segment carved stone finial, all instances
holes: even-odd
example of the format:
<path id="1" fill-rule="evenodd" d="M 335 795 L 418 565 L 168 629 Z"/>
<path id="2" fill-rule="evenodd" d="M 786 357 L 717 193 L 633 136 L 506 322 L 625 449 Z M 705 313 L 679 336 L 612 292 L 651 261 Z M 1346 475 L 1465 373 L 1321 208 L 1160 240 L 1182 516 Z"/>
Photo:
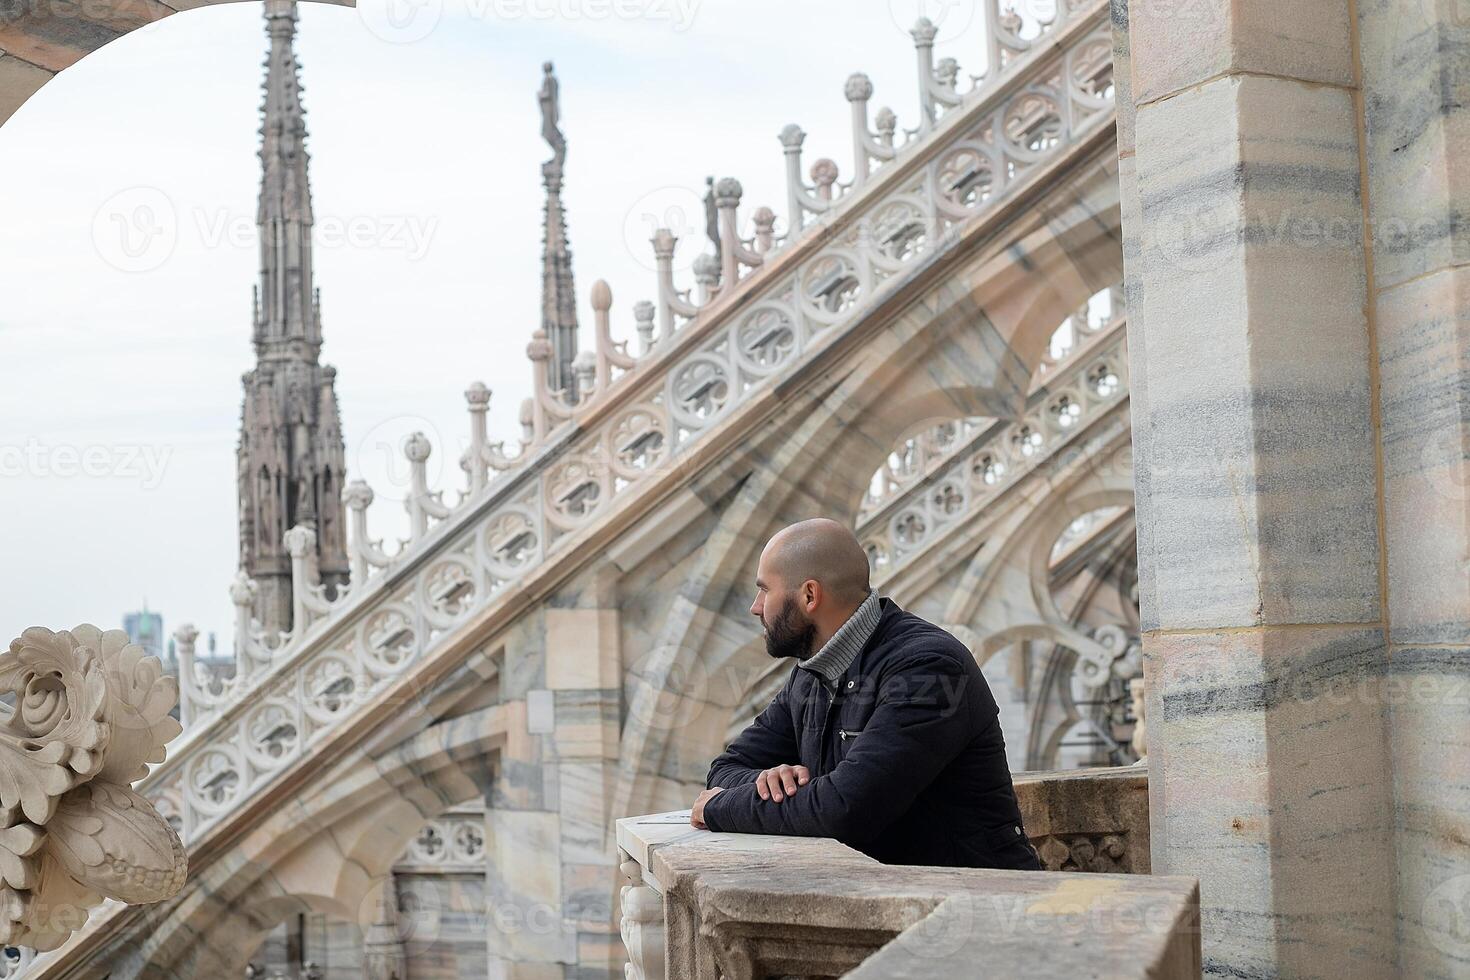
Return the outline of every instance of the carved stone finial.
<path id="1" fill-rule="evenodd" d="M 758 234 L 763 233 L 773 233 L 777 217 L 773 209 L 767 206 L 761 206 L 754 211 L 751 217 Z"/>
<path id="2" fill-rule="evenodd" d="M 104 631 L 88 624 L 61 633 L 38 627 L 25 630 L 0 657 L 0 689 L 14 704 L 0 737 L 0 849 L 0 943 L 48 951 L 61 945 L 86 918 L 85 911 L 107 898 L 137 905 L 165 900 L 180 891 L 187 874 L 187 857 L 178 836 L 149 801 L 129 786 L 165 758 L 165 745 L 182 731 L 170 712 L 178 698 L 177 679 L 163 675 L 159 659 L 148 655 L 121 630 Z"/>
<path id="3" fill-rule="evenodd" d="M 365 510 L 373 502 L 374 494 L 370 486 L 364 480 L 358 479 L 350 482 L 345 489 L 344 498 L 349 508 L 356 510 Z"/>
<path id="4" fill-rule="evenodd" d="M 720 178 L 715 187 L 716 205 L 721 208 L 732 207 L 738 207 L 743 194 L 743 187 L 738 179 L 731 177 Z"/>
<path id="5" fill-rule="evenodd" d="M 314 549 L 316 542 L 316 533 L 310 526 L 297 525 L 287 530 L 284 536 L 284 543 L 289 555 L 294 558 L 304 558 Z"/>
<path id="6" fill-rule="evenodd" d="M 416 431 L 409 436 L 405 442 L 404 447 L 405 455 L 410 462 L 419 463 L 426 462 L 432 451 L 432 445 L 423 432 Z"/>
<path id="7" fill-rule="evenodd" d="M 884 106 L 875 114 L 875 126 L 878 133 L 890 138 L 897 130 L 897 117 L 895 112 L 889 107 Z"/>
<path id="8" fill-rule="evenodd" d="M 532 340 L 527 345 L 527 355 L 530 360 L 537 363 L 548 360 L 551 355 L 551 345 L 544 330 L 538 328 L 533 334 Z"/>
<path id="9" fill-rule="evenodd" d="M 916 22 L 910 33 L 918 45 L 931 47 L 938 35 L 938 28 L 928 17 L 920 17 Z"/>
<path id="10" fill-rule="evenodd" d="M 999 19 L 1000 26 L 1009 33 L 1014 35 L 1019 33 L 1023 25 L 1023 19 L 1013 6 L 1003 11 Z"/>
<path id="11" fill-rule="evenodd" d="M 199 630 L 191 623 L 184 623 L 174 630 L 174 636 L 180 647 L 186 647 L 192 649 L 196 642 L 199 635 Z"/>
<path id="12" fill-rule="evenodd" d="M 790 152 L 799 151 L 803 144 L 806 134 L 799 125 L 792 123 L 782 129 L 778 137 L 785 151 Z"/>
<path id="13" fill-rule="evenodd" d="M 598 279 L 592 286 L 590 299 L 593 310 L 599 313 L 609 312 L 612 305 L 612 293 L 609 284 L 604 280 Z"/>
<path id="14" fill-rule="evenodd" d="M 653 346 L 654 340 L 656 308 L 652 301 L 642 300 L 634 304 L 633 311 L 635 323 L 635 330 L 639 338 L 642 351 L 646 352 Z"/>
<path id="15" fill-rule="evenodd" d="M 712 287 L 718 285 L 721 273 L 721 263 L 718 257 L 707 253 L 703 253 L 695 258 L 692 269 L 696 282 L 707 287 Z"/>
<path id="16" fill-rule="evenodd" d="M 658 228 L 651 240 L 657 259 L 672 258 L 678 240 L 668 228 Z"/>
<path id="17" fill-rule="evenodd" d="M 593 351 L 585 349 L 578 354 L 573 363 L 573 370 L 578 380 L 578 391 L 585 396 L 593 393 L 595 386 L 595 377 L 597 365 L 597 356 Z"/>
<path id="18" fill-rule="evenodd" d="M 471 411 L 485 411 L 491 399 L 491 389 L 482 382 L 476 381 L 470 384 L 464 394 Z"/>
<path id="19" fill-rule="evenodd" d="M 522 401 L 518 418 L 522 429 L 522 440 L 528 444 L 534 441 L 535 435 L 535 407 L 532 399 L 527 398 Z"/>
<path id="20" fill-rule="evenodd" d="M 865 102 L 873 96 L 874 88 L 869 76 L 861 72 L 856 72 L 849 76 L 845 83 L 844 93 L 848 102 Z"/>
<path id="21" fill-rule="evenodd" d="M 811 178 L 818 188 L 830 187 L 838 180 L 839 170 L 837 163 L 829 158 L 820 158 L 812 164 L 810 171 Z"/>
<path id="22" fill-rule="evenodd" d="M 935 75 L 938 82 L 947 89 L 953 90 L 956 88 L 959 71 L 958 61 L 952 57 L 945 57 L 938 62 L 935 69 Z"/>
<path id="23" fill-rule="evenodd" d="M 237 606 L 249 606 L 253 604 L 257 589 L 256 583 L 250 578 L 244 569 L 240 569 L 231 584 L 229 590 L 232 603 Z"/>

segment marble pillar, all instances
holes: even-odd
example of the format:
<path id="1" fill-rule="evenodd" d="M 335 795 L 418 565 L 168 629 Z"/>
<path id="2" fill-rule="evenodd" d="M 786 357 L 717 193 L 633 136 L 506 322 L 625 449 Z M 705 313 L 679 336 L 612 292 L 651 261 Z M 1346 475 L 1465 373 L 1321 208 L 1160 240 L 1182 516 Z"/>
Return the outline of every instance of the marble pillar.
<path id="1" fill-rule="evenodd" d="M 1379 401 L 1379 354 L 1372 305 L 1372 260 L 1354 5 L 1350 0 L 1215 3 L 1115 0 L 1119 125 L 1136 467 L 1140 581 L 1148 703 L 1154 872 L 1199 876 L 1206 975 L 1241 977 L 1383 977 L 1396 969 L 1395 801 L 1386 677 L 1390 659 Z"/>
<path id="2" fill-rule="evenodd" d="M 614 899 L 620 883 L 616 849 L 609 833 L 612 789 L 617 757 L 621 673 L 617 612 L 613 609 L 548 606 L 508 650 L 508 738 L 487 812 L 487 871 L 486 894 L 489 976 L 506 980 L 537 980 L 575 975 L 580 978 L 621 976 L 623 958 Z"/>
<path id="3" fill-rule="evenodd" d="M 547 608 L 545 678 L 555 705 L 555 724 L 551 738 L 558 785 L 562 889 L 565 919 L 577 942 L 578 977 L 621 977 L 623 960 L 615 898 L 622 884 L 616 845 L 609 830 L 619 748 L 622 677 L 618 610 L 609 608 Z M 603 604 L 611 598 L 587 596 L 586 601 Z"/>
<path id="4" fill-rule="evenodd" d="M 1470 976 L 1470 270 L 1470 224 L 1470 6 L 1460 0 L 1357 0 L 1366 170 L 1371 228 L 1370 311 L 1375 320 L 1379 372 L 1389 651 L 1387 686 L 1395 803 L 1394 821 L 1400 970 L 1404 976 Z"/>

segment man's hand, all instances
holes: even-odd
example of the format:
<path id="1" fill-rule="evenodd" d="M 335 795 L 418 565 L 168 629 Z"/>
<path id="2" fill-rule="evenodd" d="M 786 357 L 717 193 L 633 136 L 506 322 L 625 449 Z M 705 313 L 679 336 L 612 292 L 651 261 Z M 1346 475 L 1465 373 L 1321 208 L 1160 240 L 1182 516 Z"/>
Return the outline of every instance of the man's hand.
<path id="1" fill-rule="evenodd" d="M 763 771 L 757 776 L 755 783 L 757 791 L 762 799 L 780 803 L 787 797 L 794 795 L 799 787 L 807 784 L 811 777 L 808 769 L 801 765 L 781 765 Z"/>
<path id="2" fill-rule="evenodd" d="M 715 787 L 701 792 L 693 804 L 690 821 L 692 826 L 697 829 L 708 829 L 704 819 L 704 807 L 707 802 L 722 791 L 722 787 Z"/>

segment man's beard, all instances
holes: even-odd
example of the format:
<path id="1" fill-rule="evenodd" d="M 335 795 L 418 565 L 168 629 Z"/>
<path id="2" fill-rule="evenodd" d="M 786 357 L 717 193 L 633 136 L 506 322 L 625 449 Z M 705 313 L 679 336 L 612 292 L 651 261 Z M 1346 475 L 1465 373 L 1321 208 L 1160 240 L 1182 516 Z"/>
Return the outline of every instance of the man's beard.
<path id="1" fill-rule="evenodd" d="M 776 659 L 791 657 L 804 660 L 812 655 L 811 647 L 815 636 L 815 624 L 800 614 L 793 603 L 788 603 L 785 607 L 765 629 L 765 641 L 768 655 Z"/>

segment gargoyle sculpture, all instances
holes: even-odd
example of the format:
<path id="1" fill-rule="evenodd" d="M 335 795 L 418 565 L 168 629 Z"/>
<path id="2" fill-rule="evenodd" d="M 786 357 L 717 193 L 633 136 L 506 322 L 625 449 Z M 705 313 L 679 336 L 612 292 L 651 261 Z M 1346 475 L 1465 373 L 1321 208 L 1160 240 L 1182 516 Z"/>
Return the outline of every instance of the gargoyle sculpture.
<path id="1" fill-rule="evenodd" d="M 176 679 L 162 675 L 161 661 L 130 642 L 126 632 L 82 625 L 68 632 L 30 627 L 0 655 L 0 886 L 0 944 L 47 950 L 56 948 L 87 921 L 88 910 L 109 898 L 131 904 L 156 903 L 177 894 L 186 879 L 187 859 L 180 838 L 149 801 L 130 787 L 165 757 L 165 745 L 182 730 L 170 713 L 179 696 Z"/>

